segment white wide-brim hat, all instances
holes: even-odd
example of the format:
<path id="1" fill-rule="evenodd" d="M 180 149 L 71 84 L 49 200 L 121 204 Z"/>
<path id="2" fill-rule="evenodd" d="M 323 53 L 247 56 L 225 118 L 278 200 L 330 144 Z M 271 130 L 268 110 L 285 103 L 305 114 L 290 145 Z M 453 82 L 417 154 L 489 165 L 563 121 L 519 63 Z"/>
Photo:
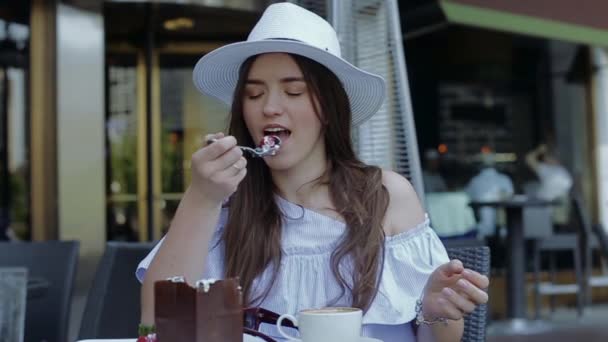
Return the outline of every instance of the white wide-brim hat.
<path id="1" fill-rule="evenodd" d="M 376 113 L 383 103 L 385 95 L 385 83 L 383 78 L 358 68 L 341 58 L 340 47 L 336 32 L 331 25 L 318 15 L 291 3 L 277 3 L 268 7 L 249 35 L 247 41 L 230 44 L 217 49 L 203 56 L 197 63 L 193 72 L 193 80 L 196 87 L 200 92 L 214 97 L 230 105 L 239 75 L 239 70 L 243 62 L 250 57 L 258 54 L 278 52 L 294 54 L 306 57 L 323 65 L 333 72 L 341 81 L 350 101 L 353 126 L 358 126 Z"/>

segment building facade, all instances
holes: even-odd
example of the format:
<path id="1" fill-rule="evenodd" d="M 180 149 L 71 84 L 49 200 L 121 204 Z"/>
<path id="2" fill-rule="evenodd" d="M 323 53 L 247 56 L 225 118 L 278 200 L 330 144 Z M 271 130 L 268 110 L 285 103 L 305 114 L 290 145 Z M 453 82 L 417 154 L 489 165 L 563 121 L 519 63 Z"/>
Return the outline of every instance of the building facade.
<path id="1" fill-rule="evenodd" d="M 0 5 L 0 17 L 5 30 L 0 29 L 1 96 L 2 123 L 0 153 L 0 225 L 16 237 L 27 240 L 81 240 L 83 255 L 100 255 L 107 240 L 145 241 L 159 239 L 167 228 L 183 192 L 189 181 L 189 156 L 201 145 L 204 132 L 222 131 L 226 124 L 227 109 L 212 99 L 199 95 L 191 85 L 191 68 L 203 53 L 228 43 L 244 39 L 265 6 L 272 1 L 227 1 L 211 0 L 171 1 L 90 1 L 11 0 Z M 419 144 L 429 148 L 443 142 L 458 159 L 466 160 L 484 146 L 521 158 L 526 149 L 545 138 L 543 130 L 548 127 L 559 140 L 558 146 L 565 163 L 580 182 L 597 222 L 608 224 L 608 155 L 605 144 L 608 125 L 608 95 L 607 28 L 591 14 L 571 19 L 564 12 L 550 13 L 534 6 L 538 1 L 529 1 L 529 7 L 501 8 L 498 1 L 438 0 L 409 2 L 399 1 L 401 21 Z M 420 5 L 440 10 L 437 23 L 421 14 Z M 541 83 L 545 86 L 533 99 L 520 100 L 528 90 Z M 329 7 L 326 1 L 302 1 L 322 12 Z M 514 73 L 525 86 L 510 92 Z M 360 11 L 376 6 L 381 0 L 368 0 Z M 493 108 L 484 113 L 493 117 L 476 117 L 478 108 Z M 444 74 L 431 77 L 424 70 Z M 525 68 L 532 62 L 534 69 Z"/>

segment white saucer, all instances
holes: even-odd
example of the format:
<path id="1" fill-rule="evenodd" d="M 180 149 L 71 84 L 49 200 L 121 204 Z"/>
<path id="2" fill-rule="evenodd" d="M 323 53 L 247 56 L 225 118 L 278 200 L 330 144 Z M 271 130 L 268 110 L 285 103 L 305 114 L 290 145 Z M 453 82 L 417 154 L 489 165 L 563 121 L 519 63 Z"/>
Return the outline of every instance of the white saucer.
<path id="1" fill-rule="evenodd" d="M 87 340 L 81 340 L 77 342 L 136 342 L 136 339 L 91 339 Z M 243 341 L 246 342 L 254 342 L 263 341 L 262 339 L 250 335 L 244 334 L 243 337 Z M 357 342 L 384 342 L 380 340 L 368 337 L 361 337 L 359 341 Z"/>
<path id="2" fill-rule="evenodd" d="M 81 340 L 77 342 L 136 342 L 136 339 L 90 339 L 86 340 Z M 262 339 L 250 335 L 244 334 L 243 337 L 243 341 L 246 342 L 254 342 L 263 341 Z M 382 340 L 366 337 L 361 337 L 359 341 L 357 342 L 384 342 Z"/>
<path id="3" fill-rule="evenodd" d="M 243 341 L 246 342 L 253 342 L 264 341 L 260 338 L 256 337 L 250 335 L 244 334 L 244 338 Z M 361 337 L 358 342 L 383 342 L 383 341 L 378 339 L 367 337 Z"/>

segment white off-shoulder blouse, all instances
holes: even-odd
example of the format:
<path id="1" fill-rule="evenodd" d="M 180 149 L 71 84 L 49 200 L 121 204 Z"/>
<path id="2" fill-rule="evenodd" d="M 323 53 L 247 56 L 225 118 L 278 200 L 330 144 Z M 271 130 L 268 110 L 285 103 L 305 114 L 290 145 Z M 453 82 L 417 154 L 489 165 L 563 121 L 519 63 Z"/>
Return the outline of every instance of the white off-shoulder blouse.
<path id="1" fill-rule="evenodd" d="M 281 314 L 288 313 L 293 315 L 303 309 L 324 307 L 330 304 L 334 306 L 349 306 L 351 297 L 347 294 L 341 297 L 342 291 L 331 271 L 330 261 L 331 253 L 339 242 L 346 228 L 344 223 L 300 206 L 276 196 L 277 202 L 283 213 L 282 258 L 278 275 L 268 295 L 262 302 L 254 304 Z M 411 323 L 415 316 L 415 302 L 420 296 L 430 274 L 440 265 L 449 261 L 445 248 L 431 227 L 428 217 L 414 228 L 400 234 L 386 237 L 384 262 L 379 285 L 379 291 L 363 318 L 363 335 L 376 338 L 386 342 L 403 342 L 416 340 Z M 227 219 L 228 209 L 224 208 L 222 212 L 215 232 L 211 241 L 203 278 L 221 279 L 224 275 L 223 246 L 221 235 Z M 142 283 L 148 266 L 162 243 L 162 239 L 146 258 L 142 260 L 136 271 L 137 279 Z M 254 291 L 262 291 L 271 279 L 270 268 L 255 280 L 253 286 Z M 279 340 L 283 341 L 274 327 L 263 324 L 260 330 Z M 346 264 L 344 270 L 350 269 Z"/>

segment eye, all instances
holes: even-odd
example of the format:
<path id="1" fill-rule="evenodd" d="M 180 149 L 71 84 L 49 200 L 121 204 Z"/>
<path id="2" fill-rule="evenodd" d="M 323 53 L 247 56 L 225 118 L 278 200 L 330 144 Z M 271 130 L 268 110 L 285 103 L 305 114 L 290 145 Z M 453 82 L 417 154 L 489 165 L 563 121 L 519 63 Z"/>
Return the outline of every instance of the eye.
<path id="1" fill-rule="evenodd" d="M 306 92 L 306 88 L 304 86 L 294 85 L 295 86 L 286 87 L 284 90 L 286 94 L 290 97 L 297 97 L 304 94 Z"/>
<path id="2" fill-rule="evenodd" d="M 261 93 L 253 94 L 248 94 L 246 95 L 247 99 L 252 100 L 254 100 L 260 98 L 263 94 L 263 92 L 259 92 Z"/>

